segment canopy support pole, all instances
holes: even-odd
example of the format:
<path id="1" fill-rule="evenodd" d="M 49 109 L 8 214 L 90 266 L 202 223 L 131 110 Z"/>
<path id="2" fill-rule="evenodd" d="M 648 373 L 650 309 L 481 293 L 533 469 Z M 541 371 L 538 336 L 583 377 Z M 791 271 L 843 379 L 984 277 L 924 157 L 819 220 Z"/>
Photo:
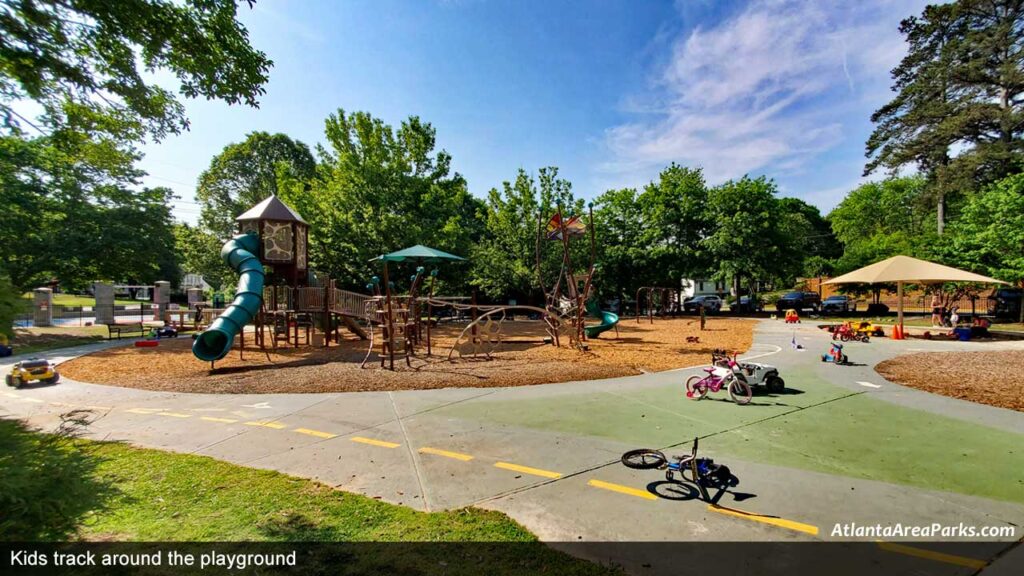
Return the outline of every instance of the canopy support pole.
<path id="1" fill-rule="evenodd" d="M 904 285 L 903 281 L 897 281 L 898 301 L 898 321 L 899 329 L 901 334 L 903 333 L 904 325 L 904 308 L 903 304 L 904 296 Z"/>

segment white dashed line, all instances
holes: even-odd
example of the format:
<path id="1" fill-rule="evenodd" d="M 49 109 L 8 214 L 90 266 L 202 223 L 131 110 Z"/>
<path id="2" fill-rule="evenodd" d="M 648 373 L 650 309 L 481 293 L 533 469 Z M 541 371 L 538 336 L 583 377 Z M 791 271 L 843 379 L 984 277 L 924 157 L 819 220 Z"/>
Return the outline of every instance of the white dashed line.
<path id="1" fill-rule="evenodd" d="M 879 385 L 864 381 L 857 381 L 856 383 L 862 386 L 877 389 L 882 387 Z"/>

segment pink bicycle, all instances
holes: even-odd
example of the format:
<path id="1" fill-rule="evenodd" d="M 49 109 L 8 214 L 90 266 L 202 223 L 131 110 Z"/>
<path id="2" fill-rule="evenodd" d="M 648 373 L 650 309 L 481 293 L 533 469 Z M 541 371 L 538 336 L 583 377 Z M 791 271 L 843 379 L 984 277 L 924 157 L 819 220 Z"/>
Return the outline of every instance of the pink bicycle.
<path id="1" fill-rule="evenodd" d="M 704 368 L 706 376 L 695 375 L 690 377 L 686 383 L 686 396 L 694 400 L 701 400 L 710 392 L 717 392 L 724 388 L 728 390 L 730 397 L 736 404 L 743 405 L 748 404 L 752 398 L 752 390 L 750 386 L 745 380 L 740 372 L 739 366 L 735 356 L 725 358 L 724 366 L 715 366 Z"/>

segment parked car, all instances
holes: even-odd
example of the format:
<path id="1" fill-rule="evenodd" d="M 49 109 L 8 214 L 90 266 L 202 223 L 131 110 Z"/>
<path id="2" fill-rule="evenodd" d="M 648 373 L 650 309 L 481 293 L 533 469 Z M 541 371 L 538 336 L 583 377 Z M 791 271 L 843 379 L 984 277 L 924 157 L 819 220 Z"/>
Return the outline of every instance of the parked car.
<path id="1" fill-rule="evenodd" d="M 856 301 L 848 296 L 844 295 L 834 295 L 825 299 L 821 305 L 821 311 L 828 313 L 843 313 L 856 311 L 857 307 Z"/>
<path id="2" fill-rule="evenodd" d="M 738 312 L 754 312 L 763 311 L 764 307 L 763 301 L 758 297 L 742 296 L 730 306 L 731 311 Z"/>
<path id="3" fill-rule="evenodd" d="M 821 304 L 819 295 L 815 292 L 808 292 L 794 291 L 784 295 L 777 301 L 776 305 L 777 311 L 782 312 L 788 309 L 794 309 L 798 311 L 806 309 L 817 311 Z"/>
<path id="4" fill-rule="evenodd" d="M 1020 310 L 1024 289 L 1016 288 L 999 288 L 990 295 L 988 301 L 988 315 L 1016 320 L 1020 318 Z"/>
<path id="5" fill-rule="evenodd" d="M 697 312 L 702 305 L 706 312 L 716 312 L 720 311 L 723 303 L 721 299 L 715 295 L 701 295 L 686 300 L 683 304 L 683 310 L 686 312 Z"/>

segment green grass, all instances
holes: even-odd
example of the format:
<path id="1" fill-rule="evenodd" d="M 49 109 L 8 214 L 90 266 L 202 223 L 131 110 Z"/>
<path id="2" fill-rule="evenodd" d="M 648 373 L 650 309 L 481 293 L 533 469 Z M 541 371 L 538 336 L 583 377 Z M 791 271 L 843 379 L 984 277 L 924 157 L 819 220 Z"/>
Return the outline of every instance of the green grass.
<path id="1" fill-rule="evenodd" d="M 53 295 L 53 304 L 64 306 L 93 306 L 95 303 L 95 298 L 91 296 L 83 296 L 59 293 Z M 138 305 L 143 301 L 125 299 L 115 299 L 114 305 Z M 21 295 L 22 300 L 27 300 L 30 306 L 33 299 L 33 295 L 30 291 Z"/>
<path id="2" fill-rule="evenodd" d="M 451 562 L 451 545 L 403 548 L 401 554 L 362 554 L 356 561 L 381 573 L 496 574 L 614 574 L 618 572 L 560 553 L 539 542 L 534 535 L 502 513 L 473 508 L 427 513 L 336 490 L 321 484 L 275 472 L 247 468 L 204 457 L 136 448 L 117 443 L 95 442 L 30 432 L 21 422 L 0 419 L 0 510 L 0 540 L 230 541 L 417 542 L 489 542 L 486 554 L 465 563 Z"/>
<path id="3" fill-rule="evenodd" d="M 107 330 L 105 326 L 88 326 L 86 327 L 44 327 L 16 328 L 12 345 L 16 354 L 20 355 L 29 354 L 102 341 L 107 339 Z"/>

